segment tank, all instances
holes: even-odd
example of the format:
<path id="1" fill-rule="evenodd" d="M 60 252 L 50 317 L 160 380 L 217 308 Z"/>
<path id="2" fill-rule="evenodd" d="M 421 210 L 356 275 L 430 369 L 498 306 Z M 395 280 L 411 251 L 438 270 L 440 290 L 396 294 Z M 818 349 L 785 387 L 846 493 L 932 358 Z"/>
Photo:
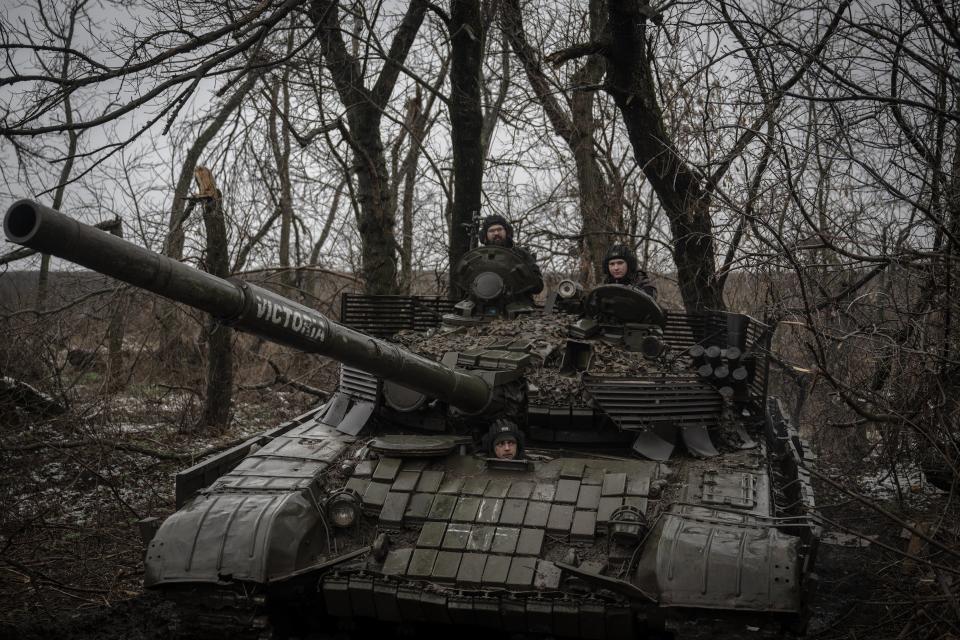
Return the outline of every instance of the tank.
<path id="1" fill-rule="evenodd" d="M 33 202 L 19 201 L 8 210 L 3 225 L 9 240 L 65 259 L 210 313 L 225 324 L 301 350 L 341 361 L 339 388 L 325 404 L 176 475 L 177 511 L 157 526 L 146 521 L 145 585 L 179 601 L 187 629 L 208 636 L 261 628 L 296 637 L 339 620 L 488 627 L 506 633 L 591 638 L 674 637 L 774 637 L 802 632 L 814 578 L 812 571 L 819 536 L 808 469 L 812 456 L 766 388 L 770 327 L 741 314 L 666 311 L 644 293 L 611 284 L 585 293 L 574 283 L 563 282 L 541 308 L 518 298 L 529 285 L 529 273 L 505 253 L 482 247 L 455 266 L 473 305 L 422 297 L 345 296 L 339 325 L 316 311 L 251 284 L 223 280 L 140 248 Z M 512 459 L 495 458 L 488 439 L 493 425 L 515 424 L 523 453 Z M 490 292 L 498 286 L 512 291 L 509 305 L 492 305 Z"/>

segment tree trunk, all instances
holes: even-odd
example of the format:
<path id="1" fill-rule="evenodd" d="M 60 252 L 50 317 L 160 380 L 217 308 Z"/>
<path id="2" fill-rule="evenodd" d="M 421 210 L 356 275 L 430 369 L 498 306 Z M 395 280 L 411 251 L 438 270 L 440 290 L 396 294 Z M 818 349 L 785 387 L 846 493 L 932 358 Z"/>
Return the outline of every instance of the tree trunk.
<path id="1" fill-rule="evenodd" d="M 233 385 L 232 330 L 210 318 L 206 326 L 207 335 L 208 363 L 206 393 L 203 424 L 221 430 L 229 424 Z M 222 195 L 215 185 L 212 174 L 204 167 L 197 167 L 196 180 L 199 190 L 198 197 L 201 201 L 206 234 L 206 272 L 224 278 L 229 277 L 229 269 L 226 224 L 222 204 Z"/>
<path id="2" fill-rule="evenodd" d="M 206 147 L 219 132 L 229 117 L 240 105 L 260 75 L 251 71 L 237 90 L 222 106 L 206 127 L 201 132 L 188 150 L 179 174 L 172 199 L 171 212 L 168 221 L 168 230 L 164 248 L 164 254 L 178 260 L 182 259 L 185 238 L 183 226 L 189 214 L 186 210 L 189 191 L 196 167 Z"/>
<path id="3" fill-rule="evenodd" d="M 697 175 L 676 153 L 672 138 L 666 130 L 662 111 L 657 99 L 655 83 L 646 36 L 647 18 L 642 9 L 649 9 L 646 3 L 609 2 L 608 71 L 605 88 L 613 98 L 624 119 L 636 160 L 657 194 L 670 223 L 673 242 L 673 251 L 682 299 L 688 311 L 725 308 L 716 276 L 715 251 L 710 211 L 710 200 Z"/>
<path id="4" fill-rule="evenodd" d="M 354 169 L 357 174 L 357 197 L 360 208 L 358 228 L 362 243 L 361 254 L 365 290 L 368 294 L 379 295 L 396 293 L 396 278 L 397 274 L 395 221 L 396 205 L 389 188 L 389 178 L 383 144 L 379 130 L 380 112 L 365 108 L 355 110 L 363 112 L 350 119 L 353 123 L 349 135 L 353 136 L 354 154 Z"/>
<path id="5" fill-rule="evenodd" d="M 571 99 L 568 113 L 557 99 L 555 90 L 548 80 L 540 63 L 540 54 L 527 42 L 519 0 L 506 0 L 501 7 L 503 28 L 513 50 L 521 62 L 537 97 L 555 131 L 570 148 L 575 162 L 581 214 L 581 228 L 579 242 L 581 257 L 580 278 L 586 285 L 596 282 L 600 273 L 602 258 L 607 248 L 622 230 L 622 215 L 618 208 L 612 207 L 607 195 L 608 187 L 597 157 L 593 138 L 596 125 L 593 115 L 595 92 L 590 90 L 577 90 Z M 585 64 L 573 74 L 573 82 L 576 87 L 595 85 L 603 78 L 605 63 L 601 54 L 588 55 Z M 592 35 L 603 30 L 603 0 L 592 0 L 590 4 L 590 26 Z"/>
<path id="6" fill-rule="evenodd" d="M 368 294 L 390 294 L 396 292 L 397 282 L 395 217 L 396 202 L 392 195 L 384 145 L 380 133 L 380 121 L 401 69 L 425 15 L 427 4 L 421 0 L 412 0 L 392 42 L 374 86 L 369 89 L 363 85 L 364 70 L 355 52 L 348 51 L 344 41 L 337 0 L 312 0 L 310 16 L 318 29 L 318 36 L 324 61 L 346 111 L 347 127 L 341 127 L 341 132 L 353 151 L 354 162 L 353 169 L 357 175 L 357 198 L 360 209 L 358 229 L 361 239 L 362 272 L 366 282 L 365 289 Z"/>
<path id="7" fill-rule="evenodd" d="M 394 179 L 392 184 L 393 198 L 400 201 L 401 226 L 400 275 L 398 288 L 401 293 L 410 294 L 413 278 L 413 252 L 414 248 L 413 227 L 415 214 L 414 199 L 418 165 L 422 150 L 422 145 L 434 121 L 431 117 L 433 106 L 449 70 L 450 57 L 443 59 L 441 67 L 425 102 L 420 85 L 416 85 L 415 96 L 406 102 L 404 128 L 394 144 L 394 154 L 393 161 Z M 410 142 L 401 162 L 400 153 L 404 140 L 408 135 Z"/>
<path id="8" fill-rule="evenodd" d="M 480 211 L 483 177 L 483 153 L 482 134 L 484 122 L 481 101 L 481 67 L 484 35 L 479 0 L 452 0 L 450 17 L 451 47 L 451 92 L 449 104 L 453 158 L 453 200 L 449 230 L 448 256 L 449 260 L 449 295 L 451 299 L 460 299 L 463 294 L 453 281 L 454 267 L 471 248 L 472 222 Z"/>
<path id="9" fill-rule="evenodd" d="M 276 167 L 279 184 L 279 195 L 277 199 L 280 217 L 280 238 L 278 254 L 280 270 L 280 281 L 283 286 L 282 294 L 289 297 L 294 293 L 292 289 L 294 280 L 290 262 L 290 240 L 293 217 L 292 188 L 290 176 L 290 132 L 287 124 L 290 108 L 289 88 L 287 83 L 289 71 L 285 71 L 283 75 L 271 89 L 271 112 L 269 116 L 269 139 Z"/>
<path id="10" fill-rule="evenodd" d="M 399 172 L 402 176 L 401 221 L 401 262 L 399 288 L 400 293 L 410 295 L 413 277 L 412 259 L 413 245 L 414 196 L 416 181 L 416 172 L 426 121 L 422 103 L 422 94 L 418 84 L 413 100 L 408 101 L 405 121 L 409 131 L 410 139 L 409 149 Z"/>
<path id="11" fill-rule="evenodd" d="M 259 73 L 252 71 L 247 74 L 242 83 L 222 106 L 196 138 L 188 150 L 179 174 L 173 194 L 167 234 L 164 244 L 164 254 L 176 260 L 182 260 L 185 241 L 184 226 L 196 205 L 196 201 L 189 198 L 189 192 L 197 165 L 208 144 L 214 139 L 227 121 L 230 115 L 237 110 L 259 77 Z M 184 319 L 183 314 L 176 304 L 168 301 L 160 301 L 158 349 L 157 357 L 160 361 L 176 367 L 181 361 L 180 354 L 184 346 Z"/>
<path id="12" fill-rule="evenodd" d="M 110 392 L 119 389 L 122 385 L 121 375 L 123 371 L 123 342 L 125 329 L 127 292 L 122 289 L 118 292 L 116 302 L 112 306 L 107 332 L 108 356 L 106 382 L 106 387 Z M 116 223 L 111 230 L 112 234 L 122 239 L 123 235 L 122 225 L 118 218 Z"/>

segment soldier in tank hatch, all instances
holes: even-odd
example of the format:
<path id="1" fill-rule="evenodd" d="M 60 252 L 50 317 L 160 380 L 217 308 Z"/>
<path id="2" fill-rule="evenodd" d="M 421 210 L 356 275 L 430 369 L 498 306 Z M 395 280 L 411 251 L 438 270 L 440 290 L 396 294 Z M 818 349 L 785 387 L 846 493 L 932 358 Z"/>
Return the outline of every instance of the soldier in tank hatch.
<path id="1" fill-rule="evenodd" d="M 657 299 L 657 290 L 645 271 L 639 268 L 635 253 L 625 245 L 615 244 L 609 248 L 604 258 L 604 270 L 606 275 L 605 284 L 618 284 L 631 287 L 648 295 L 655 300 Z"/>
<path id="2" fill-rule="evenodd" d="M 489 457 L 501 459 L 523 459 L 525 450 L 524 445 L 524 435 L 517 425 L 508 419 L 498 419 L 493 423 L 484 439 L 484 447 Z"/>
<path id="3" fill-rule="evenodd" d="M 543 282 L 542 275 L 534 254 L 522 247 L 515 245 L 513 237 L 514 232 L 511 223 L 499 214 L 493 214 L 484 218 L 479 233 L 479 240 L 483 246 L 496 246 L 511 249 L 529 263 L 539 280 L 539 286 L 529 290 L 529 294 L 539 294 L 543 289 Z"/>

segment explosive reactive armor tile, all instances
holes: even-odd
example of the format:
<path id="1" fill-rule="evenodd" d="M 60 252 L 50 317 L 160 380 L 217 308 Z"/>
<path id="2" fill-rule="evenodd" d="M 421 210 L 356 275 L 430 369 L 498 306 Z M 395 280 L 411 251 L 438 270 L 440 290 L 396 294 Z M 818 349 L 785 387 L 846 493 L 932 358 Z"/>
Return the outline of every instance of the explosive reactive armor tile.
<path id="1" fill-rule="evenodd" d="M 456 578 L 462 555 L 461 553 L 446 551 L 440 551 L 437 554 L 431 577 L 439 581 L 452 581 Z"/>
<path id="2" fill-rule="evenodd" d="M 534 587 L 539 590 L 558 590 L 561 576 L 561 571 L 554 563 L 538 559 L 534 577 Z"/>
<path id="3" fill-rule="evenodd" d="M 614 510 L 622 505 L 624 499 L 621 497 L 602 497 L 599 503 L 597 515 L 597 522 L 606 523 L 609 519 L 610 515 Z"/>
<path id="4" fill-rule="evenodd" d="M 485 497 L 498 498 L 505 498 L 509 491 L 511 484 L 509 480 L 498 478 L 489 481 L 483 494 Z"/>
<path id="5" fill-rule="evenodd" d="M 491 552 L 497 554 L 514 554 L 519 537 L 520 529 L 509 527 L 497 527 L 494 535 L 493 542 L 491 546 Z"/>
<path id="6" fill-rule="evenodd" d="M 485 553 L 489 551 L 493 540 L 496 527 L 490 526 L 475 526 L 471 529 L 466 548 L 468 551 L 481 552 Z"/>
<path id="7" fill-rule="evenodd" d="M 558 481 L 556 492 L 554 498 L 554 503 L 567 503 L 571 504 L 576 503 L 580 488 L 580 480 L 562 479 Z"/>
<path id="8" fill-rule="evenodd" d="M 554 634 L 572 637 L 585 638 L 588 637 L 580 632 L 580 613 L 578 601 L 565 598 L 560 600 L 553 600 Z M 541 563 L 538 563 L 537 572 L 534 579 L 534 588 L 541 590 L 553 590 L 557 588 L 552 586 L 548 579 L 541 579 Z"/>
<path id="9" fill-rule="evenodd" d="M 626 473 L 609 473 L 604 476 L 602 488 L 602 496 L 619 496 L 624 495 L 626 484 Z"/>
<path id="10" fill-rule="evenodd" d="M 556 484 L 538 483 L 534 488 L 531 499 L 537 501 L 551 502 L 554 498 L 556 490 Z"/>
<path id="11" fill-rule="evenodd" d="M 366 479 L 353 477 L 349 479 L 345 485 L 345 488 L 354 490 L 358 495 L 363 496 L 370 481 Z"/>
<path id="12" fill-rule="evenodd" d="M 410 522 L 420 522 L 426 519 L 434 498 L 434 494 L 424 493 L 416 493 L 411 496 L 403 517 Z"/>
<path id="13" fill-rule="evenodd" d="M 571 539 L 580 542 L 592 542 L 594 538 L 596 524 L 597 512 L 593 511 L 578 511 L 575 512 L 571 530 Z"/>
<path id="14" fill-rule="evenodd" d="M 532 585 L 534 575 L 536 567 L 537 559 L 530 557 L 514 557 L 511 562 L 510 570 L 508 574 L 506 582 L 508 586 L 524 587 L 528 587 Z"/>
<path id="15" fill-rule="evenodd" d="M 545 527 L 548 521 L 551 504 L 546 502 L 529 502 L 527 506 L 526 512 L 523 523 L 525 527 Z"/>
<path id="16" fill-rule="evenodd" d="M 474 522 L 482 498 L 470 496 L 464 496 L 459 498 L 451 516 L 451 520 L 459 522 Z"/>
<path id="17" fill-rule="evenodd" d="M 421 529 L 420 534 L 416 543 L 418 547 L 427 548 L 436 548 L 440 546 L 446 532 L 446 524 L 442 522 L 426 522 Z"/>
<path id="18" fill-rule="evenodd" d="M 383 504 L 389 490 L 390 485 L 385 483 L 375 482 L 370 482 L 363 495 L 363 505 L 368 508 L 379 509 Z"/>
<path id="19" fill-rule="evenodd" d="M 528 501 L 520 499 L 506 499 L 500 512 L 499 523 L 503 525 L 519 525 L 523 523 L 524 514 L 526 512 Z"/>
<path id="20" fill-rule="evenodd" d="M 574 505 L 568 505 L 554 504 L 551 509 L 547 524 L 547 530 L 551 533 L 565 535 L 569 532 L 573 520 L 574 510 Z"/>
<path id="21" fill-rule="evenodd" d="M 523 528 L 520 531 L 516 552 L 519 555 L 539 556 L 541 551 L 545 535 L 544 529 Z"/>
<path id="22" fill-rule="evenodd" d="M 418 492 L 429 493 L 436 493 L 440 486 L 444 476 L 444 472 L 436 470 L 428 470 L 422 472 L 416 489 Z"/>
<path id="23" fill-rule="evenodd" d="M 388 582 L 378 581 L 374 583 L 373 593 L 375 609 L 378 619 L 389 622 L 399 622 L 403 619 L 399 607 L 397 600 L 397 594 L 398 588 L 396 584 L 392 584 Z"/>
<path id="24" fill-rule="evenodd" d="M 588 466 L 585 471 L 583 478 L 581 480 L 582 485 L 601 486 L 603 482 L 605 474 L 604 470 L 597 468 Z"/>
<path id="25" fill-rule="evenodd" d="M 437 492 L 443 494 L 459 494 L 464 482 L 463 478 L 446 476 L 443 480 L 438 488 Z"/>
<path id="26" fill-rule="evenodd" d="M 527 600 L 526 605 L 526 619 L 527 627 L 531 633 L 539 635 L 548 635 L 552 630 L 553 602 L 546 599 L 536 599 L 532 598 Z"/>
<path id="27" fill-rule="evenodd" d="M 513 482 L 510 486 L 507 497 L 509 498 L 524 499 L 530 498 L 535 485 L 530 482 Z"/>
<path id="28" fill-rule="evenodd" d="M 503 586 L 506 582 L 509 571 L 511 560 L 510 556 L 494 556 L 490 555 L 486 561 L 482 578 L 482 582 L 484 586 Z"/>
<path id="29" fill-rule="evenodd" d="M 376 469 L 373 473 L 372 479 L 376 481 L 387 482 L 393 482 L 397 475 L 401 466 L 402 460 L 398 458 L 381 458 L 381 459 Z"/>
<path id="30" fill-rule="evenodd" d="M 571 479 L 580 480 L 583 476 L 585 465 L 584 463 L 576 460 L 566 460 L 563 465 L 560 472 L 560 479 Z"/>
<path id="31" fill-rule="evenodd" d="M 448 525 L 441 547 L 446 550 L 454 550 L 461 551 L 465 549 L 471 532 L 471 525 L 460 523 L 452 523 Z"/>
<path id="32" fill-rule="evenodd" d="M 381 524 L 388 527 L 398 527 L 401 525 L 406 508 L 410 497 L 410 493 L 394 492 L 392 491 L 387 494 L 381 510 L 379 519 Z"/>
<path id="33" fill-rule="evenodd" d="M 481 584 L 485 564 L 487 559 L 487 555 L 480 553 L 464 553 L 462 557 L 456 579 L 458 584 L 477 586 Z"/>
<path id="34" fill-rule="evenodd" d="M 646 513 L 648 505 L 648 499 L 644 497 L 634 496 L 628 496 L 624 498 L 624 504 L 627 505 L 633 506 L 639 509 L 642 513 Z"/>
<path id="35" fill-rule="evenodd" d="M 627 479 L 625 494 L 629 496 L 649 496 L 650 476 L 646 475 L 638 475 L 630 474 Z"/>
<path id="36" fill-rule="evenodd" d="M 475 521 L 482 524 L 496 524 L 499 520 L 504 501 L 502 499 L 485 497 L 481 500 Z"/>
<path id="37" fill-rule="evenodd" d="M 462 495 L 473 496 L 483 496 L 489 480 L 483 477 L 473 477 L 464 481 L 461 491 Z"/>
<path id="38" fill-rule="evenodd" d="M 391 550 L 388 554 L 383 565 L 382 572 L 387 575 L 401 575 L 405 573 L 414 549 L 406 549 L 401 549 Z"/>
<path id="39" fill-rule="evenodd" d="M 352 477 L 357 478 L 369 478 L 372 474 L 375 467 L 376 461 L 370 460 L 364 460 L 357 464 L 353 472 Z"/>
<path id="40" fill-rule="evenodd" d="M 391 488 L 391 491 L 400 492 L 412 492 L 416 486 L 420 476 L 420 473 L 416 471 L 404 470 L 399 472 Z"/>
<path id="41" fill-rule="evenodd" d="M 367 617 L 376 615 L 376 610 L 373 598 L 373 581 L 372 577 L 364 575 L 352 575 L 348 577 L 348 588 L 351 606 L 353 614 L 359 616 Z"/>
<path id="42" fill-rule="evenodd" d="M 582 485 L 577 499 L 576 508 L 579 510 L 597 510 L 601 495 L 601 487 L 594 485 Z"/>
<path id="43" fill-rule="evenodd" d="M 425 578 L 431 575 L 438 551 L 431 549 L 415 549 L 412 555 L 407 570 L 407 576 Z"/>
<path id="44" fill-rule="evenodd" d="M 448 494 L 436 494 L 427 517 L 431 520 L 440 521 L 448 521 L 452 515 L 457 503 L 457 496 Z"/>

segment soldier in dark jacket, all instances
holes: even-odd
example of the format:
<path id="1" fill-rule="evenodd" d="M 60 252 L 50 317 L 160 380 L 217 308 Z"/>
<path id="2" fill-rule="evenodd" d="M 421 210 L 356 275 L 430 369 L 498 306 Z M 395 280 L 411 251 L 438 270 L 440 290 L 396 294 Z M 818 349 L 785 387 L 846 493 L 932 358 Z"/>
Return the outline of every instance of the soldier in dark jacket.
<path id="1" fill-rule="evenodd" d="M 514 244 L 513 235 L 513 227 L 502 215 L 492 214 L 483 219 L 479 234 L 479 241 L 485 246 L 498 246 L 510 249 L 519 255 L 529 264 L 539 280 L 539 285 L 529 290 L 529 294 L 539 294 L 543 289 L 543 278 L 534 254 L 524 248 Z"/>
<path id="2" fill-rule="evenodd" d="M 618 284 L 628 286 L 647 294 L 655 300 L 657 299 L 657 290 L 645 271 L 639 268 L 635 253 L 626 246 L 621 244 L 614 244 L 607 252 L 604 258 L 604 270 L 606 274 L 605 284 Z"/>

